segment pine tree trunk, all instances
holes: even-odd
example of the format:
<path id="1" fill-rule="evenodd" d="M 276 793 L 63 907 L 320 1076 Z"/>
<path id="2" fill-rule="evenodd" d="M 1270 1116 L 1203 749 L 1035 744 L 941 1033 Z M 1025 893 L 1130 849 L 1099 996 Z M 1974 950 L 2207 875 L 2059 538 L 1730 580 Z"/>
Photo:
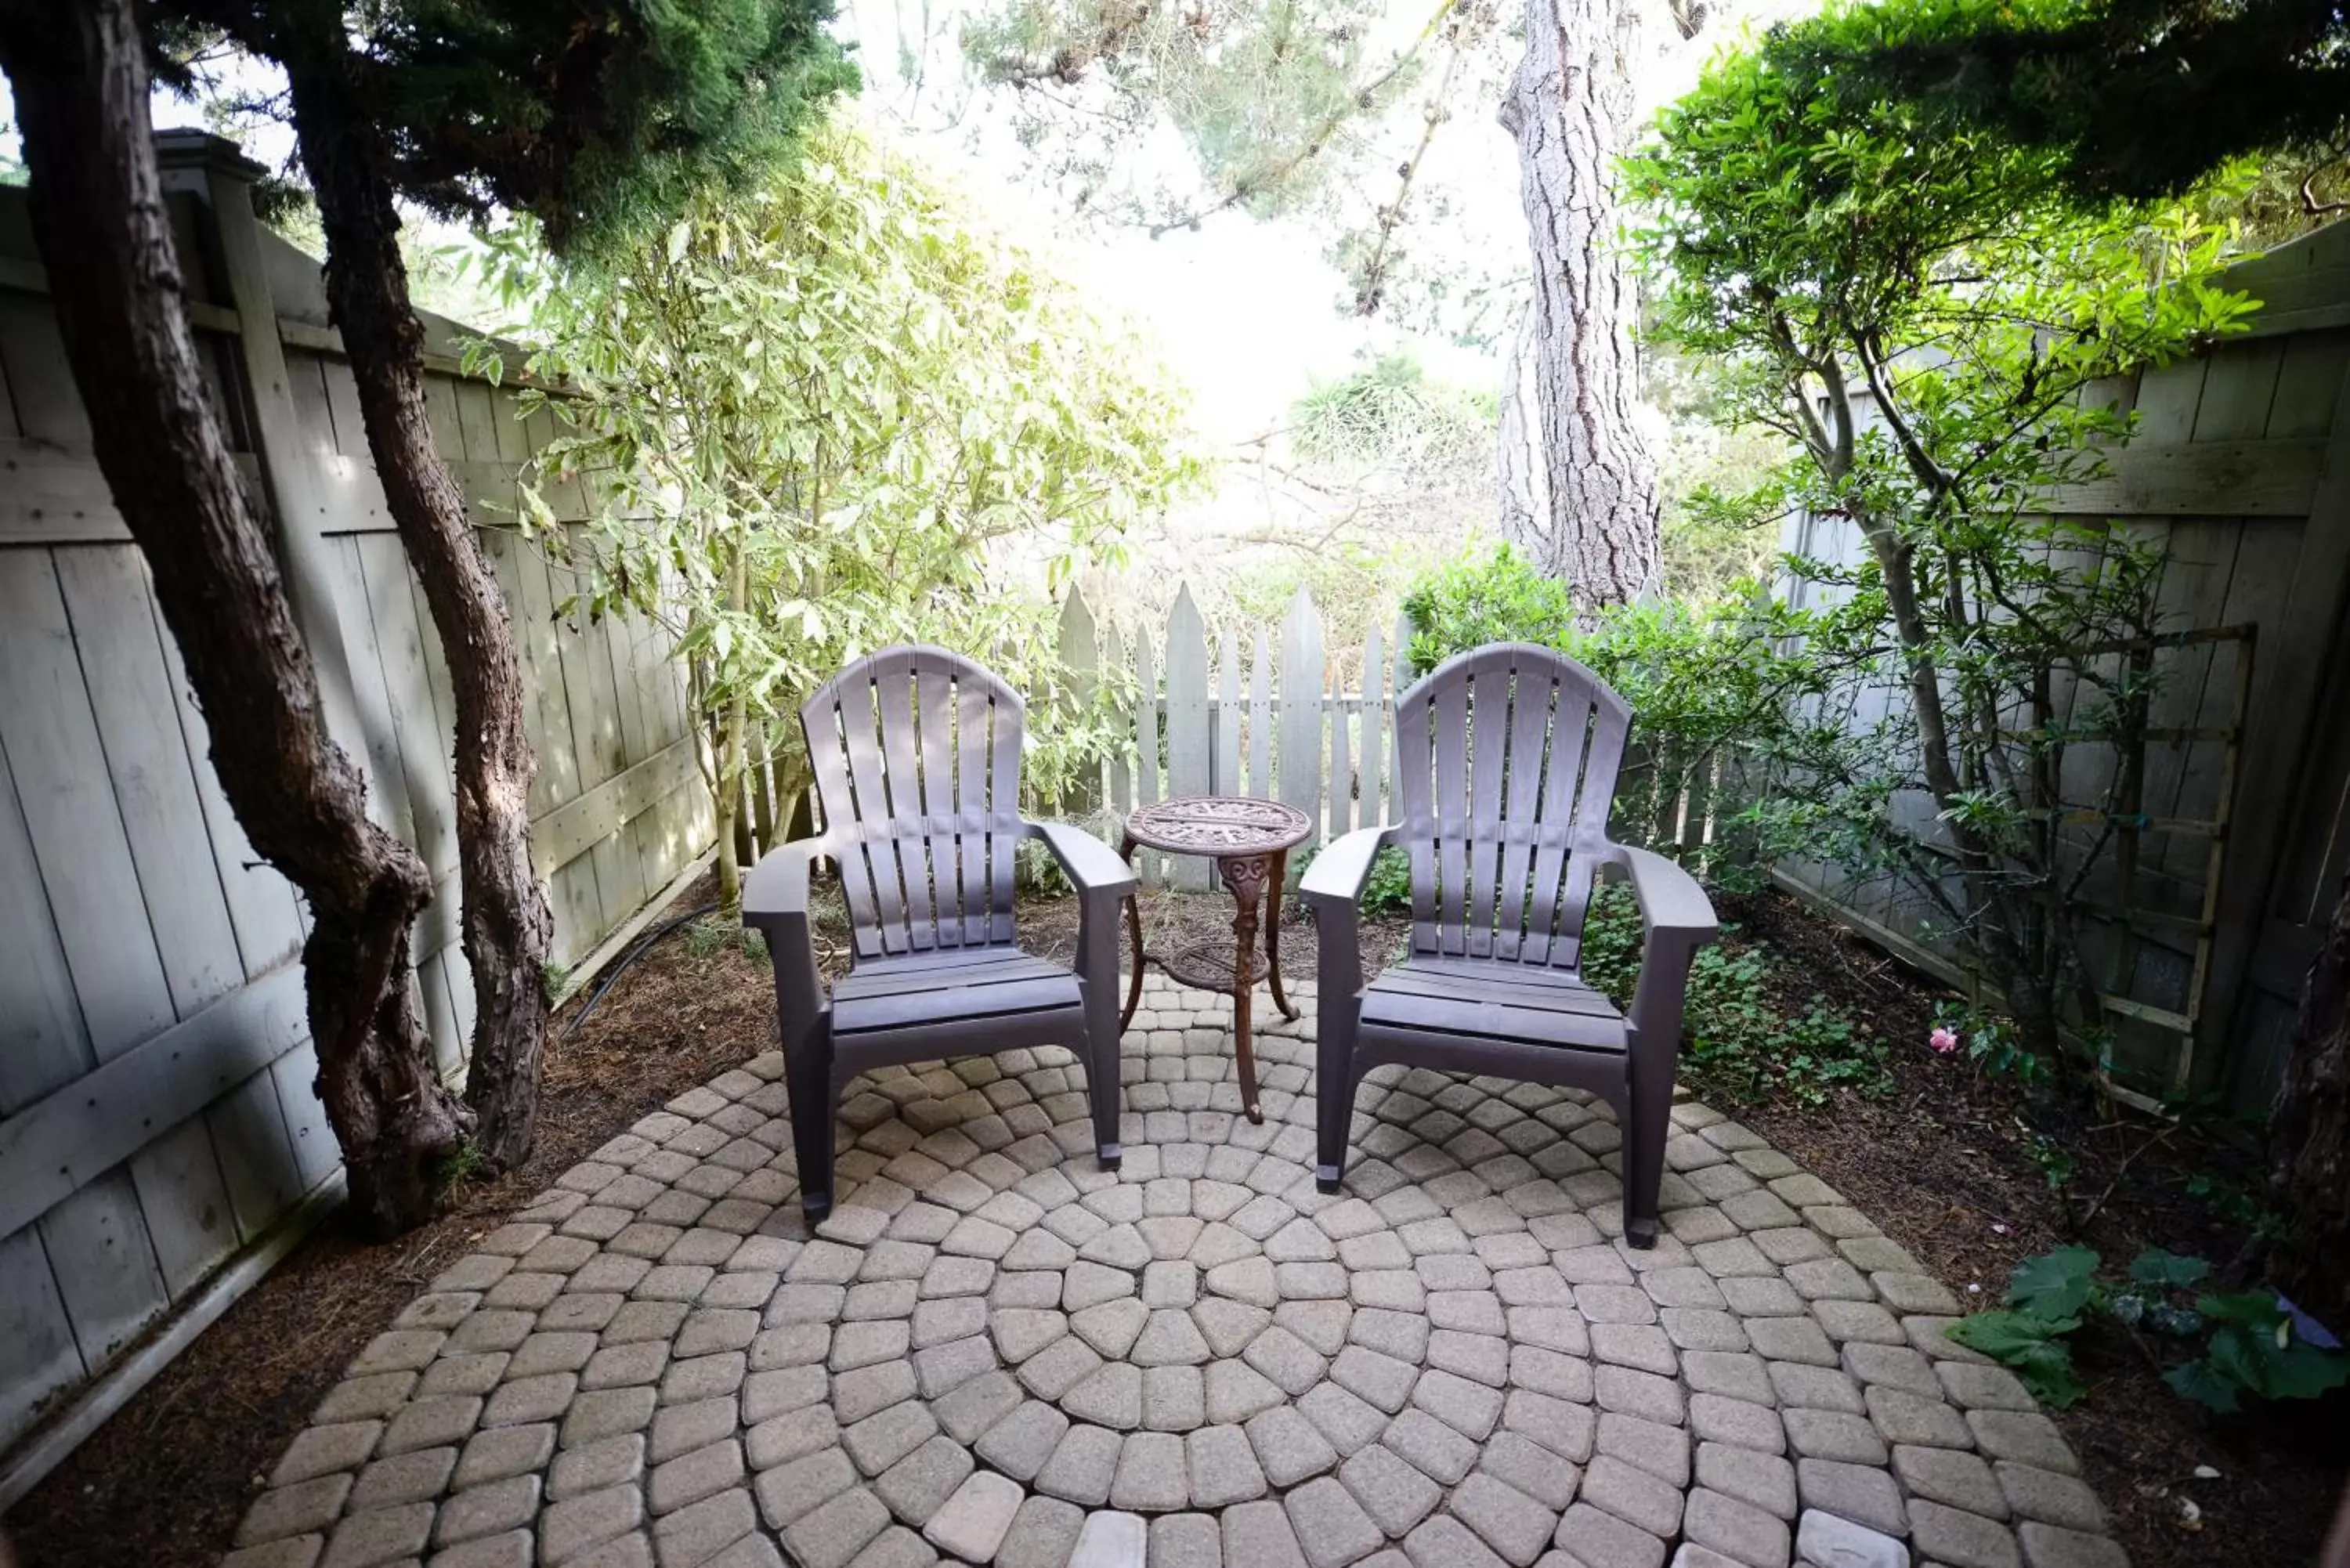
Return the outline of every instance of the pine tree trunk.
<path id="1" fill-rule="evenodd" d="M 1628 0 L 1528 0 L 1526 51 L 1500 115 L 1520 147 L 1522 192 L 1533 253 L 1533 295 L 1503 404 L 1503 532 L 1547 574 L 1565 580 L 1582 613 L 1628 601 L 1659 587 L 1659 490 L 1655 466 L 1638 427 L 1637 360 L 1630 332 L 1638 309 L 1634 286 L 1616 247 L 1613 171 L 1631 109 L 1629 64 L 1636 14 Z M 1524 476 L 1513 487 L 1513 461 Z"/>
<path id="2" fill-rule="evenodd" d="M 0 14 L 0 59 L 12 81 L 31 180 L 31 210 L 61 331 L 91 426 L 94 449 L 119 510 L 151 566 L 154 591 L 214 741 L 212 759 L 223 789 L 255 850 L 302 889 L 314 924 L 304 950 L 309 1024 L 321 1067 L 317 1087 L 345 1158 L 351 1207 L 368 1231 L 390 1235 L 431 1217 L 436 1164 L 461 1147 L 472 1119 L 441 1085 L 411 996 L 409 928 L 432 893 L 428 870 L 411 848 L 368 820 L 363 778 L 328 735 L 315 669 L 299 632 L 269 535 L 253 514 L 207 397 L 182 305 L 182 283 L 151 140 L 144 49 L 130 0 L 17 0 Z"/>
<path id="3" fill-rule="evenodd" d="M 2350 877 L 2345 886 L 2305 984 L 2285 1075 L 2272 1117 L 2270 1147 L 2272 1195 L 2286 1217 L 2287 1228 L 2279 1246 L 2278 1280 L 2301 1304 L 2339 1332 L 2350 1332 Z"/>
<path id="4" fill-rule="evenodd" d="M 351 365 L 371 455 L 393 519 L 419 578 L 448 663 L 455 698 L 454 782 L 463 949 L 472 969 L 475 1007 L 466 1097 L 480 1120 L 475 1144 L 492 1168 L 513 1168 L 528 1154 L 535 1129 L 547 1009 L 543 980 L 552 919 L 530 863 L 528 796 L 536 764 L 523 722 L 525 696 L 508 607 L 480 549 L 460 490 L 437 453 L 426 410 L 421 327 L 413 314 L 398 240 L 400 219 L 381 161 L 387 155 L 359 89 L 338 6 L 307 12 L 317 36 L 288 39 L 285 56 L 298 145 L 314 189 L 328 247 L 326 279 L 330 306 Z"/>

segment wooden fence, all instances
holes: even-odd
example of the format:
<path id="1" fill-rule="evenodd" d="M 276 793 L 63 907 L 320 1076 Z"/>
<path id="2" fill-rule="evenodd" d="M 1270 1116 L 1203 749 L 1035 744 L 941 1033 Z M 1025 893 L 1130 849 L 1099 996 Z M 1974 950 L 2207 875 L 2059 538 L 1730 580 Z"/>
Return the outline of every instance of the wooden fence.
<path id="1" fill-rule="evenodd" d="M 1099 690 L 1112 670 L 1130 674 L 1119 708 L 1120 730 L 1132 737 L 1060 805 L 1077 815 L 1105 803 L 1115 815 L 1171 795 L 1215 793 L 1278 800 L 1300 809 L 1315 824 L 1308 849 L 1354 829 L 1396 819 L 1397 785 L 1391 752 L 1396 699 L 1412 681 L 1409 620 L 1369 631 L 1360 650 L 1327 648 L 1320 608 L 1302 587 L 1279 622 L 1223 626 L 1211 639 L 1187 586 L 1179 594 L 1162 632 L 1137 631 L 1130 652 L 1117 628 L 1100 626 L 1075 590 L 1064 605 L 1060 652 L 1081 691 Z M 1619 839 L 1677 852 L 1700 851 L 1716 836 L 1716 758 L 1660 758 L 1635 736 L 1626 753 L 1610 829 Z M 1211 870 L 1202 859 L 1142 855 L 1138 862 L 1147 882 L 1205 888 Z"/>
<path id="2" fill-rule="evenodd" d="M 0 191 L 0 1449 L 31 1431 L 0 1469 L 3 1506 L 253 1281 L 338 1190 L 338 1152 L 315 1093 L 297 952 L 307 923 L 289 884 L 256 859 L 217 786 L 206 729 L 151 597 L 144 562 L 111 505 L 50 310 L 20 190 Z M 423 854 L 439 888 L 415 935 L 421 1003 L 444 1071 L 458 1073 L 472 1018 L 471 981 L 458 944 L 449 671 L 376 482 L 316 263 L 254 223 L 247 185 L 256 170 L 218 140 L 179 132 L 160 138 L 200 357 L 238 460 L 273 520 L 337 737 L 366 770 L 372 815 Z M 508 530 L 519 467 L 553 432 L 514 419 L 514 394 L 457 373 L 453 324 L 428 317 L 429 396 L 439 446 L 472 500 L 520 634 L 539 774 L 531 799 L 534 848 L 556 917 L 555 959 L 575 962 L 688 869 L 711 838 L 681 687 L 658 632 L 615 620 L 582 627 L 553 614 L 570 588 Z"/>
<path id="3" fill-rule="evenodd" d="M 2166 632 L 2197 634 L 2160 651 L 2139 808 L 2149 820 L 2128 871 L 2094 880 L 2088 891 L 2130 914 L 2092 923 L 2091 961 L 2101 985 L 2116 992 L 2114 1067 L 2130 1082 L 2162 1094 L 2214 1093 L 2238 1110 L 2264 1110 L 2273 1093 L 2302 984 L 2350 857 L 2350 224 L 2337 224 L 2233 268 L 2229 280 L 2264 302 L 2251 332 L 2191 359 L 2136 373 L 2099 391 L 2139 419 L 2132 441 L 2115 454 L 2110 476 L 2052 496 L 2050 511 L 2129 532 L 2161 547 L 2166 562 L 2159 599 Z M 1825 866 L 1788 866 L 1784 877 L 1852 923 L 1947 971 L 1954 953 L 1931 939 L 1927 903 L 1887 882 L 1851 882 Z M 1866 552 L 1849 519 L 1791 518 L 1784 547 L 1810 558 L 1851 565 Z M 2067 762 L 2066 799 L 2096 799 L 2102 789 L 2072 771 L 2112 765 L 2077 746 Z M 1798 604 L 1825 590 L 1798 580 L 1787 587 Z"/>

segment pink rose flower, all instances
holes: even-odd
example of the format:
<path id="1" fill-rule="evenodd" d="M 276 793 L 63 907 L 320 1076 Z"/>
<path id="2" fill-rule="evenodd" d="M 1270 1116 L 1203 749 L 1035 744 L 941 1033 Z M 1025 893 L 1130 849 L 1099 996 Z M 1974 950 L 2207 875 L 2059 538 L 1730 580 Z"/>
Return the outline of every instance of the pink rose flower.
<path id="1" fill-rule="evenodd" d="M 1956 1051 L 1960 1044 L 1960 1037 L 1947 1027 L 1938 1027 L 1931 1032 L 1929 1044 L 1931 1049 L 1939 1054 L 1948 1054 Z"/>

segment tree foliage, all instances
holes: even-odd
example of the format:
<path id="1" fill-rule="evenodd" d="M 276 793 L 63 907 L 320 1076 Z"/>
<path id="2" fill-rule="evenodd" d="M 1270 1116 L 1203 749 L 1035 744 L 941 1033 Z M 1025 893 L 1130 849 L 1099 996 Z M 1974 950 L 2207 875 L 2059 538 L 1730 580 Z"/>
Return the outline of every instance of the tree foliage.
<path id="1" fill-rule="evenodd" d="M 734 187 L 763 177 L 828 97 L 855 86 L 858 74 L 824 27 L 834 13 L 829 0 L 707 0 L 687 6 L 652 1 L 408 0 L 360 7 L 344 26 L 344 8 L 323 0 L 161 0 L 152 9 L 167 85 L 200 91 L 208 85 L 207 46 L 224 35 L 251 54 L 291 63 L 323 13 L 348 46 L 341 69 L 381 145 L 383 171 L 401 194 L 439 214 L 481 220 L 498 208 L 533 214 L 547 242 L 559 247 L 608 241 L 668 221 L 705 182 Z"/>
<path id="2" fill-rule="evenodd" d="M 1039 736 L 1028 775 L 1043 790 L 1108 738 L 1097 714 L 1058 711 L 1050 609 L 1034 587 L 1060 582 L 1081 553 L 1113 546 L 1129 520 L 1164 504 L 1194 473 L 1179 441 L 1180 400 L 1137 351 L 1033 257 L 984 228 L 911 165 L 837 120 L 815 136 L 803 157 L 763 187 L 698 200 L 661 239 L 601 265 L 553 272 L 536 264 L 526 240 L 507 249 L 509 286 L 533 299 L 546 343 L 529 361 L 537 375 L 567 377 L 575 396 L 543 400 L 569 428 L 541 454 L 533 510 L 542 533 L 558 539 L 544 489 L 584 474 L 604 493 L 587 591 L 594 609 L 631 608 L 669 624 L 715 741 L 712 785 L 723 816 L 762 739 L 797 753 L 789 715 L 845 659 L 891 641 L 927 640 L 974 653 L 1036 699 Z"/>
<path id="3" fill-rule="evenodd" d="M 2130 424 L 2097 389 L 2102 379 L 2166 360 L 2240 325 L 2255 306 L 2219 282 L 2224 239 L 2180 204 L 2083 211 L 2065 197 L 2062 155 L 1978 132 L 1939 134 L 1916 107 L 1890 99 L 1856 105 L 1824 60 L 1908 37 L 1937 16 L 1939 0 L 1842 6 L 1716 62 L 1627 166 L 1649 215 L 1633 241 L 1657 287 L 1656 334 L 1721 366 L 1732 417 L 1787 437 L 1792 458 L 1751 495 L 1727 503 L 1754 515 L 1850 518 L 1867 547 L 1857 563 L 1799 563 L 1832 602 L 1804 632 L 1808 655 L 1842 673 L 1827 701 L 1875 718 L 1840 752 L 1810 745 L 1794 760 L 1803 786 L 1763 811 L 1766 842 L 1899 879 L 2000 982 L 2030 1042 L 2050 1050 L 2069 998 L 2076 1024 L 2099 1022 L 2074 901 L 2133 801 L 2134 768 L 2066 769 L 2068 747 L 2129 748 L 2153 684 L 2159 554 L 2128 535 L 2036 515 L 2033 504 L 2049 489 L 2095 476 Z"/>
<path id="4" fill-rule="evenodd" d="M 1937 135 L 1989 130 L 2019 146 L 2050 151 L 2066 184 L 2090 198 L 2178 196 L 2230 161 L 2250 153 L 2340 144 L 2350 119 L 2350 17 L 2327 0 L 2251 0 L 2244 5 L 2181 0 L 1938 0 L 1905 8 L 1900 28 L 1878 34 L 1812 33 L 1799 42 L 1807 67 L 1838 78 L 1842 101 L 1859 109 L 1889 95 L 1913 105 Z"/>

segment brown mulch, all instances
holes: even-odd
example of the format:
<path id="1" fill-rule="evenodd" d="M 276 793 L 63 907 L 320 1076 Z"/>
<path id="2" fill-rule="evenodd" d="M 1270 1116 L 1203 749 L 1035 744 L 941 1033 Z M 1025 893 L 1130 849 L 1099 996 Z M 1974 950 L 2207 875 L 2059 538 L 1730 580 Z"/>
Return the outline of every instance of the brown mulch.
<path id="1" fill-rule="evenodd" d="M 2105 1111 L 1979 1075 L 1963 1055 L 1939 1058 L 1925 1044 L 1942 988 L 1782 894 L 1720 901 L 1724 916 L 1781 953 L 1792 1003 L 1818 992 L 1866 1022 L 1888 1044 L 1893 1087 L 1882 1096 L 1840 1092 L 1828 1107 L 1721 1104 L 1840 1191 L 1971 1304 L 1996 1305 L 2018 1261 L 2061 1245 L 2090 1245 L 2117 1269 L 2147 1246 L 2202 1257 L 2223 1270 L 2244 1248 L 2245 1227 L 2187 1189 L 2200 1175 L 2234 1192 L 2259 1192 L 2258 1154 L 2240 1130 L 2210 1120 L 2168 1123 L 2125 1109 Z M 2152 1350 L 2111 1335 L 2074 1335 L 2087 1397 L 2070 1410 L 2054 1413 L 2137 1568 L 2181 1568 L 2226 1561 L 2282 1567 L 2314 1562 L 2350 1468 L 2350 1398 L 2277 1404 L 2226 1417 L 2210 1416 L 2163 1384 Z M 2060 1146 L 2077 1164 L 2060 1192 L 2031 1154 L 2034 1132 Z"/>
<path id="2" fill-rule="evenodd" d="M 616 985 L 575 1037 L 564 1034 L 584 998 L 566 1007 L 549 1051 L 536 1149 L 522 1170 L 462 1189 L 453 1212 L 396 1243 L 369 1246 L 327 1223 L 15 1508 L 5 1520 L 27 1564 L 135 1568 L 207 1568 L 224 1550 L 244 1507 L 345 1363 L 443 1267 L 582 1156 L 663 1101 L 768 1046 L 775 1011 L 765 965 L 733 942 L 680 930 L 664 939 Z M 1840 1091 L 1828 1106 L 1721 1103 L 1853 1200 L 1962 1295 L 1991 1304 L 2019 1259 L 2076 1240 L 2119 1262 L 2150 1244 L 2226 1262 L 2241 1246 L 2241 1228 L 2185 1190 L 2190 1176 L 2213 1173 L 2256 1191 L 2251 1155 L 2215 1126 L 2166 1126 L 2126 1112 L 2105 1120 L 2038 1102 L 1924 1048 L 1939 987 L 1780 896 L 1721 901 L 1725 915 L 1785 956 L 1791 1003 L 1820 991 L 1891 1044 L 1892 1092 L 1878 1097 Z M 2153 1366 L 2124 1346 L 2084 1346 L 2090 1397 L 2059 1418 L 2138 1568 L 2179 1568 L 2220 1561 L 2294 1565 L 2313 1560 L 2350 1459 L 2343 1401 L 2213 1419 L 2161 1386 Z M 1232 905 L 1221 895 L 1146 894 L 1144 922 L 1154 952 L 1228 933 Z M 1075 948 L 1074 901 L 1024 900 L 1020 929 L 1033 951 L 1065 955 Z M 2064 1194 L 2054 1192 L 2030 1155 L 2029 1127 L 2058 1137 L 2078 1163 Z M 1283 924 L 1284 970 L 1302 978 L 1313 966 L 1313 931 L 1293 906 Z M 1407 929 L 1394 918 L 1365 920 L 1366 969 L 1381 967 Z M 845 929 L 835 908 L 816 921 L 823 968 L 845 968 Z M 706 884 L 677 902 L 678 913 L 708 899 Z"/>

